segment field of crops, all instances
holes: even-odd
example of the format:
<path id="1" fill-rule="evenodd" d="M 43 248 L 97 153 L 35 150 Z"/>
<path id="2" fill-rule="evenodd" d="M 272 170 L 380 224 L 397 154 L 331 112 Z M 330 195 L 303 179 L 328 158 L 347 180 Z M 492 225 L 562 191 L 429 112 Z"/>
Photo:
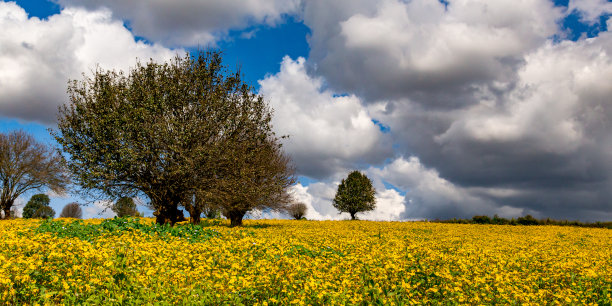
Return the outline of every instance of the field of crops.
<path id="1" fill-rule="evenodd" d="M 246 227 L 230 229 L 224 221 L 207 222 L 202 226 L 181 225 L 171 228 L 154 225 L 151 219 L 137 220 L 118 219 L 77 221 L 60 219 L 53 221 L 18 220 L 0 221 L 0 303 L 5 304 L 39 303 L 174 304 L 341 304 L 378 303 L 382 304 L 461 303 L 515 303 L 612 304 L 612 230 L 548 226 L 509 226 L 442 224 L 419 222 L 317 221 L 246 221 Z"/>

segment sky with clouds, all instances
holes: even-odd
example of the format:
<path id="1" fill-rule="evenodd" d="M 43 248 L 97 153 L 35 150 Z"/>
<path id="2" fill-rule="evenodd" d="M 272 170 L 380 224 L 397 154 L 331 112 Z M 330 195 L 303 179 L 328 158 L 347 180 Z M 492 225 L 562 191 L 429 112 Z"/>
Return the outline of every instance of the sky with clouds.
<path id="1" fill-rule="evenodd" d="M 56 127 L 57 106 L 67 102 L 66 87 L 68 79 L 77 79 L 96 68 L 126 70 L 140 60 L 166 61 L 174 55 L 209 47 L 223 49 L 225 62 L 231 67 L 239 67 L 247 80 L 274 108 L 274 131 L 290 136 L 283 146 L 296 164 L 300 182 L 291 189 L 295 197 L 308 205 L 308 219 L 345 219 L 331 205 L 339 181 L 356 168 L 371 178 L 377 190 L 377 209 L 359 216 L 371 220 L 396 220 L 464 218 L 479 214 L 515 217 L 530 214 L 536 217 L 592 221 L 612 220 L 612 32 L 612 2 L 607 0 L 333 0 L 310 0 L 144 1 L 43 0 L 10 2 L 0 0 L 0 128 L 1 132 L 22 128 L 43 142 L 54 144 L 46 129 Z M 85 217 L 112 217 L 101 201 L 84 208 Z M 81 198 L 53 196 L 52 205 L 58 213 L 64 204 Z"/>

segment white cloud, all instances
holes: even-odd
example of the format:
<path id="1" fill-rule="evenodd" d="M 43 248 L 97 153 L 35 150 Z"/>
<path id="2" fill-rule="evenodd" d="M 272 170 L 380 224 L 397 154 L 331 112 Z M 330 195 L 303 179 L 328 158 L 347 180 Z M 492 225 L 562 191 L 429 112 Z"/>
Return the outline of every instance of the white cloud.
<path id="1" fill-rule="evenodd" d="M 497 208 L 494 202 L 471 193 L 469 190 L 455 185 L 451 182 L 441 177 L 436 170 L 425 167 L 417 157 L 411 157 L 407 159 L 400 157 L 382 168 L 370 168 L 368 171 L 380 187 L 382 180 L 405 192 L 404 205 L 405 209 L 398 214 L 399 219 L 441 218 L 462 217 L 470 217 L 474 215 L 485 214 L 492 215 L 496 213 L 503 215 L 509 213 L 507 209 L 501 210 Z"/>
<path id="2" fill-rule="evenodd" d="M 120 21 L 112 20 L 110 11 L 104 10 L 89 12 L 82 9 L 64 9 L 60 13 L 43 20 L 34 17 L 28 18 L 27 13 L 13 2 L 0 2 L 0 68 L 0 112 L 4 116 L 37 121 L 49 124 L 55 121 L 58 105 L 67 102 L 66 87 L 69 79 L 80 79 L 82 73 L 90 73 L 98 63 L 100 68 L 126 70 L 135 64 L 137 58 L 146 62 L 151 58 L 157 60 L 166 60 L 174 56 L 175 52 L 162 46 L 136 41 L 132 33 Z"/>
<path id="3" fill-rule="evenodd" d="M 99 218 L 103 219 L 116 217 L 116 214 L 110 208 L 114 202 L 106 200 L 100 200 L 82 207 L 83 211 L 83 219 Z"/>
<path id="4" fill-rule="evenodd" d="M 278 135 L 291 135 L 284 145 L 285 151 L 296 161 L 299 174 L 322 178 L 352 167 L 357 163 L 381 163 L 391 152 L 391 145 L 389 139 L 373 121 L 367 109 L 362 106 L 360 99 L 353 95 L 337 96 L 331 91 L 324 89 L 324 79 L 310 77 L 306 72 L 305 59 L 299 58 L 295 61 L 286 56 L 282 62 L 280 72 L 269 76 L 259 82 L 261 86 L 260 92 L 270 103 L 274 110 L 273 126 Z"/>
<path id="5" fill-rule="evenodd" d="M 142 0 L 131 1 L 113 0 L 103 2 L 92 0 L 56 0 L 62 5 L 68 7 L 83 7 L 89 10 L 96 10 L 102 7 L 108 8 L 112 11 L 115 18 L 126 20 L 136 35 L 142 36 L 150 40 L 172 45 L 189 46 L 206 45 L 214 42 L 225 35 L 232 29 L 242 29 L 254 24 L 261 24 L 274 25 L 282 21 L 284 15 L 298 14 L 301 7 L 301 0 L 232 0 L 216 1 L 182 0 L 169 1 L 163 0 L 148 1 Z"/>
<path id="6" fill-rule="evenodd" d="M 456 0 L 448 2 L 447 6 L 438 1 L 416 0 L 406 2 L 397 0 L 376 1 L 376 9 L 371 4 L 363 5 L 360 11 L 353 6 L 345 8 L 348 13 L 335 15 L 325 14 L 321 18 L 314 14 L 305 14 L 305 23 L 313 29 L 310 60 L 316 64 L 316 70 L 325 76 L 332 86 L 338 90 L 359 93 L 371 100 L 405 97 L 410 96 L 426 104 L 433 105 L 439 102 L 449 108 L 462 105 L 460 97 L 435 102 L 431 91 L 472 92 L 474 84 L 487 84 L 495 82 L 505 86 L 513 81 L 514 75 L 513 69 L 521 59 L 524 52 L 534 49 L 558 30 L 556 22 L 562 15 L 560 9 L 554 8 L 552 2 L 543 0 L 511 1 Z M 312 6 L 322 10 L 327 9 L 317 1 L 306 3 L 307 9 Z"/>
<path id="7" fill-rule="evenodd" d="M 609 98 L 612 94 L 612 86 L 609 81 L 612 77 L 612 33 L 602 33 L 599 38 L 573 42 L 568 41 L 558 44 L 547 44 L 525 57 L 526 63 L 518 73 L 519 80 L 515 89 L 509 92 L 497 107 L 491 107 L 482 103 L 467 110 L 462 118 L 455 121 L 447 131 L 435 138 L 443 146 L 468 139 L 477 142 L 523 142 L 530 151 L 551 152 L 558 154 L 572 154 L 583 148 L 590 146 L 603 152 L 610 151 L 612 139 L 608 132 L 612 115 L 612 105 Z"/>
<path id="8" fill-rule="evenodd" d="M 571 12 L 575 10 L 580 13 L 581 20 L 585 21 L 592 24 L 599 22 L 599 17 L 606 14 L 612 14 L 612 3 L 606 0 L 570 0 L 568 6 L 568 11 Z"/>

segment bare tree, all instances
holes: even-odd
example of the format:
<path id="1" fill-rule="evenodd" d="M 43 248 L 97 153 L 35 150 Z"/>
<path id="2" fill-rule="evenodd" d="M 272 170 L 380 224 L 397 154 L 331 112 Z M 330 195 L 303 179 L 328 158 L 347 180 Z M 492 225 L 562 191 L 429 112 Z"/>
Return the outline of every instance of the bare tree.
<path id="1" fill-rule="evenodd" d="M 299 203 L 294 203 L 288 206 L 287 211 L 288 214 L 295 219 L 298 220 L 302 219 L 305 215 L 307 210 L 307 205 L 301 202 L 297 202 Z"/>
<path id="2" fill-rule="evenodd" d="M 63 194 L 69 182 L 69 178 L 65 171 L 63 158 L 50 147 L 36 141 L 32 136 L 21 130 L 17 130 L 6 134 L 0 132 L 0 186 L 1 190 L 0 199 L 0 208 L 4 213 L 4 218 L 10 218 L 12 208 L 16 199 L 26 192 L 36 190 L 42 190 L 47 188 L 59 194 Z"/>
<path id="3" fill-rule="evenodd" d="M 81 219 L 82 217 L 82 210 L 79 204 L 75 202 L 66 205 L 62 210 L 61 215 L 60 213 L 60 218 L 72 218 Z"/>

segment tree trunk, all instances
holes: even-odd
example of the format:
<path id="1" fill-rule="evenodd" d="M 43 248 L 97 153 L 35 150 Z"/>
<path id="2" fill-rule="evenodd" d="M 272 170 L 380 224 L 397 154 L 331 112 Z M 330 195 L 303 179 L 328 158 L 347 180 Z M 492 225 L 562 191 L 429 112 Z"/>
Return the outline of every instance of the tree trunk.
<path id="1" fill-rule="evenodd" d="M 356 220 L 356 215 L 355 217 L 356 213 L 357 212 L 350 212 L 351 218 L 351 220 Z"/>
<path id="2" fill-rule="evenodd" d="M 189 211 L 191 218 L 191 223 L 197 225 L 201 224 L 200 223 L 201 215 L 201 211 L 198 209 L 194 207 L 191 211 Z"/>
<path id="3" fill-rule="evenodd" d="M 230 211 L 228 216 L 231 222 L 230 226 L 233 227 L 242 225 L 242 220 L 246 212 L 238 211 Z"/>
<path id="4" fill-rule="evenodd" d="M 10 219 L 11 217 L 10 211 L 13 205 L 13 201 L 11 200 L 8 201 L 4 203 L 0 203 L 1 204 L 0 207 L 2 207 L 4 214 L 3 218 L 6 219 Z"/>
<path id="5" fill-rule="evenodd" d="M 4 214 L 4 219 L 10 219 L 11 217 L 10 210 L 10 206 L 5 206 L 3 210 Z"/>
<path id="6" fill-rule="evenodd" d="M 165 224 L 169 223 L 173 225 L 177 222 L 184 221 L 184 217 L 182 211 L 178 210 L 178 205 L 179 201 L 167 201 L 169 202 L 153 205 L 158 209 L 153 213 L 156 217 L 156 223 L 161 224 Z"/>

